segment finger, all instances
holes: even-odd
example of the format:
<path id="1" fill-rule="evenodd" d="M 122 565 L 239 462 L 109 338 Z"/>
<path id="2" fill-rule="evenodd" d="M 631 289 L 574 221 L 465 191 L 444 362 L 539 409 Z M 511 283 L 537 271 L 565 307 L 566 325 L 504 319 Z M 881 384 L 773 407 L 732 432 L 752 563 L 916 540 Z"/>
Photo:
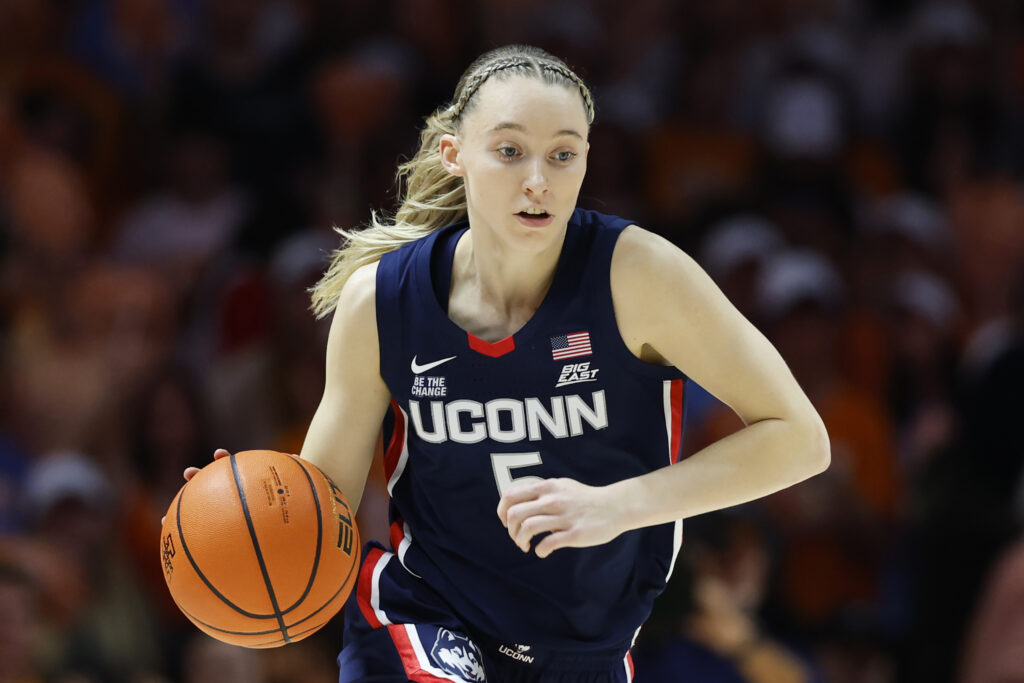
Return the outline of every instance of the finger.
<path id="1" fill-rule="evenodd" d="M 571 547 L 575 547 L 573 543 L 574 535 L 571 529 L 553 532 L 540 541 L 536 547 L 535 552 L 539 558 L 546 558 L 553 552 L 561 548 Z"/>
<path id="2" fill-rule="evenodd" d="M 231 455 L 229 451 L 223 448 L 219 448 L 215 450 L 213 457 L 214 461 Z"/>
<path id="3" fill-rule="evenodd" d="M 183 476 L 186 482 L 191 480 L 200 470 L 200 468 L 194 467 L 188 467 L 183 471 Z"/>
<path id="4" fill-rule="evenodd" d="M 163 515 L 161 519 L 161 525 L 162 527 L 165 523 L 166 519 L 166 515 Z"/>
<path id="5" fill-rule="evenodd" d="M 538 482 L 525 482 L 514 485 L 503 494 L 498 504 L 497 513 L 503 524 L 507 527 L 507 514 L 510 507 L 519 503 L 534 499 L 541 495 L 548 485 L 546 481 Z"/>
<path id="6" fill-rule="evenodd" d="M 539 498 L 515 504 L 508 508 L 506 512 L 506 526 L 512 538 L 517 538 L 520 528 L 524 521 L 534 516 L 549 514 L 557 514 L 561 511 L 554 509 L 548 496 L 543 496 Z"/>
<path id="7" fill-rule="evenodd" d="M 513 539 L 518 547 L 525 552 L 529 552 L 532 539 L 542 533 L 559 531 L 565 528 L 564 520 L 560 517 L 552 515 L 536 515 L 524 521 L 518 533 Z"/>

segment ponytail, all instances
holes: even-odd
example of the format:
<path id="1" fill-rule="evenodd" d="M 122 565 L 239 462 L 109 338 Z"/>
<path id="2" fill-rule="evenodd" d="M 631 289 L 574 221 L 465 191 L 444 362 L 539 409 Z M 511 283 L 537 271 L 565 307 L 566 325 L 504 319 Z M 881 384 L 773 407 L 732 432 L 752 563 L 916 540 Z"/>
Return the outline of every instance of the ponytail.
<path id="1" fill-rule="evenodd" d="M 327 316 L 334 308 L 345 282 L 359 267 L 375 262 L 384 254 L 425 236 L 445 226 L 463 219 L 467 214 L 465 192 L 462 179 L 447 172 L 440 161 L 440 138 L 445 134 L 454 134 L 455 128 L 450 114 L 440 110 L 429 117 L 421 133 L 419 150 L 413 158 L 399 166 L 396 176 L 402 201 L 393 219 L 389 221 L 376 212 L 372 212 L 370 224 L 362 230 L 335 229 L 343 239 L 342 246 L 332 254 L 332 261 L 326 273 L 311 290 L 312 310 L 319 319 Z"/>
<path id="2" fill-rule="evenodd" d="M 466 193 L 462 178 L 450 174 L 441 164 L 440 139 L 445 134 L 457 135 L 461 118 L 472 109 L 473 96 L 485 81 L 495 74 L 499 77 L 527 76 L 578 89 L 583 100 L 589 123 L 594 119 L 594 106 L 590 91 L 581 79 L 559 59 L 537 48 L 526 46 L 509 46 L 488 52 L 473 62 L 460 79 L 451 105 L 437 110 L 428 118 L 420 136 L 419 149 L 413 158 L 399 166 L 396 176 L 400 199 L 399 208 L 390 220 L 373 211 L 368 227 L 358 230 L 335 229 L 342 237 L 342 246 L 332 254 L 332 261 L 327 271 L 311 290 L 312 310 L 319 319 L 333 312 L 345 283 L 356 269 L 379 260 L 384 254 L 467 217 Z"/>

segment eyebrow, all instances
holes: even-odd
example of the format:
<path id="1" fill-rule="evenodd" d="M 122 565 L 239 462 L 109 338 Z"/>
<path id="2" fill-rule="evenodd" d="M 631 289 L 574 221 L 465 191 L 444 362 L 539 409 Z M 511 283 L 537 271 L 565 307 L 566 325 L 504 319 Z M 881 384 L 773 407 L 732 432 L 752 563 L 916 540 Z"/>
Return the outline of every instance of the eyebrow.
<path id="1" fill-rule="evenodd" d="M 494 132 L 504 130 L 513 130 L 524 133 L 527 132 L 525 127 L 520 124 L 512 122 L 500 122 L 489 130 L 489 132 Z M 553 137 L 559 137 L 565 135 L 573 136 L 585 141 L 585 139 L 581 134 L 574 130 L 570 129 L 564 129 L 557 132 Z"/>

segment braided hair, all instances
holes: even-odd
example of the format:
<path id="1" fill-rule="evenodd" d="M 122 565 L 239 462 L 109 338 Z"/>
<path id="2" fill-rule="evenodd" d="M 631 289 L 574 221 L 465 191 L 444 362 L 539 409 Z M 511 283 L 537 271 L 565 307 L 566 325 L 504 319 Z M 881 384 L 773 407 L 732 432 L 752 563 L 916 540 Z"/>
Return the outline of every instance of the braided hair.
<path id="1" fill-rule="evenodd" d="M 464 116 L 472 109 L 475 95 L 483 84 L 492 77 L 502 79 L 518 76 L 539 79 L 546 83 L 575 89 L 580 93 L 589 123 L 593 123 L 595 111 L 592 95 L 583 80 L 558 58 L 535 46 L 510 45 L 487 52 L 474 61 L 460 78 L 451 102 L 430 114 L 421 133 L 418 152 L 408 161 L 399 166 L 396 179 L 399 187 L 399 206 L 392 219 L 373 212 L 368 226 L 361 230 L 334 229 L 343 237 L 343 244 L 332 256 L 332 263 L 323 277 L 311 290 L 313 312 L 322 319 L 334 309 L 345 281 L 359 267 L 376 261 L 385 254 L 467 216 L 466 196 L 462 178 L 450 175 L 440 162 L 440 138 L 446 134 L 457 134 Z"/>
<path id="2" fill-rule="evenodd" d="M 578 89 L 583 100 L 587 115 L 588 124 L 594 121 L 594 106 L 590 90 L 580 78 L 560 60 L 541 49 L 529 46 L 509 46 L 492 51 L 481 56 L 469 67 L 456 88 L 456 97 L 449 108 L 453 120 L 459 120 L 478 90 L 492 75 L 499 74 L 503 75 L 538 76 L 547 83 L 567 85 Z"/>

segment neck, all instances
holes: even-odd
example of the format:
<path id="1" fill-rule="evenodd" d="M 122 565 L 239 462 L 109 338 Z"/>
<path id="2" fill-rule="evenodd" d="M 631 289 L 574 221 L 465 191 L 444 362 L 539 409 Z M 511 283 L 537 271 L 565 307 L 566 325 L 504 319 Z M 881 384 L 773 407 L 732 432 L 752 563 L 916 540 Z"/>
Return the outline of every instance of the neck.
<path id="1" fill-rule="evenodd" d="M 467 329 L 482 336 L 498 339 L 513 333 L 532 316 L 543 301 L 553 281 L 565 234 L 541 252 L 526 252 L 510 249 L 488 229 L 471 229 L 459 240 L 454 257 L 450 298 L 450 315 Z"/>
<path id="2" fill-rule="evenodd" d="M 564 238 L 556 241 L 551 247 L 540 253 L 525 253 L 512 250 L 483 231 L 474 231 L 470 229 L 457 245 L 453 273 L 453 288 L 457 283 L 473 285 L 484 301 L 496 307 L 519 308 L 525 306 L 535 308 L 540 305 L 552 283 Z"/>

